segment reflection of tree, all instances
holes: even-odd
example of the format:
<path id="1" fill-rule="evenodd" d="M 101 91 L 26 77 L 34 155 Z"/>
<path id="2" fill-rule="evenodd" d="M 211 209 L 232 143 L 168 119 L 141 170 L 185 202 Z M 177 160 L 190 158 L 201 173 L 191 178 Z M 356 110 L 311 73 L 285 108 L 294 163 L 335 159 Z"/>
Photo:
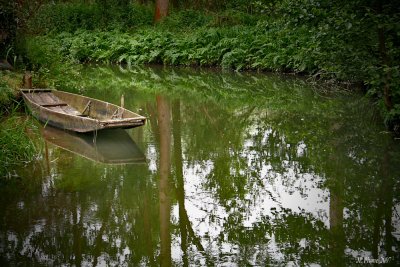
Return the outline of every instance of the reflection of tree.
<path id="1" fill-rule="evenodd" d="M 331 266 L 343 266 L 345 245 L 343 227 L 343 211 L 344 207 L 343 202 L 343 189 L 342 178 L 338 177 L 337 185 L 333 188 L 330 189 L 329 212 L 329 216 L 330 232 L 331 236 L 330 238 L 331 262 Z"/>
<path id="2" fill-rule="evenodd" d="M 250 115 L 255 109 L 251 106 L 246 106 L 234 111 L 224 110 L 216 106 L 212 105 L 207 107 L 202 107 L 199 109 L 186 108 L 183 119 L 187 127 L 185 127 L 189 137 L 185 140 L 188 158 L 188 165 L 194 165 L 202 161 L 212 160 L 213 166 L 213 170 L 208 177 L 206 186 L 208 190 L 215 189 L 217 192 L 219 201 L 223 202 L 237 196 L 243 197 L 245 193 L 245 189 L 246 177 L 243 173 L 242 166 L 246 165 L 246 159 L 240 156 L 239 154 L 243 148 L 243 143 L 245 138 L 244 134 L 249 124 L 249 119 Z M 191 135 L 190 132 L 195 132 L 197 135 Z M 195 120 L 190 118 L 196 118 Z"/>
<path id="3" fill-rule="evenodd" d="M 48 194 L 43 194 L 39 184 L 26 196 L 18 190 L 0 197 L 7 209 L 0 209 L 2 229 L 12 225 L 10 232 L 21 234 L 16 247 L 21 248 L 25 242 L 30 244 L 32 251 L 43 251 L 59 265 L 101 261 L 116 264 L 121 257 L 121 265 L 156 265 L 158 259 L 165 265 L 171 265 L 171 249 L 180 241 L 183 266 L 189 266 L 200 259 L 208 264 L 230 262 L 240 265 L 284 265 L 291 261 L 299 265 L 318 263 L 324 266 L 350 265 L 359 252 L 372 252 L 374 257 L 385 255 L 396 257 L 399 245 L 392 235 L 396 217 L 394 209 L 399 203 L 399 161 L 398 147 L 389 140 L 383 145 L 382 139 L 388 139 L 370 119 L 369 106 L 359 102 L 330 98 L 321 98 L 306 89 L 303 82 L 282 81 L 275 78 L 267 79 L 256 74 L 214 74 L 200 70 L 140 69 L 134 73 L 119 74 L 104 67 L 106 71 L 94 79 L 87 79 L 86 83 L 96 83 L 94 94 L 98 94 L 97 88 L 101 88 L 101 97 L 119 101 L 120 92 L 115 94 L 103 84 L 110 84 L 119 90 L 130 90 L 133 82 L 137 88 L 126 93 L 127 107 L 145 107 L 149 124 L 132 134 L 142 141 L 143 151 L 151 151 L 151 160 L 159 158 L 158 170 L 149 170 L 147 166 L 116 168 L 97 165 L 48 149 L 51 168 Z M 322 194 L 317 200 L 327 204 L 320 213 L 304 210 L 304 206 L 286 207 L 283 199 L 297 193 L 300 202 L 316 191 Z M 161 92 L 180 99 L 172 105 L 172 130 L 169 106 L 165 96 L 158 96 L 154 103 L 154 94 Z M 19 218 L 13 218 L 10 211 L 23 198 L 27 203 Z M 36 233 L 29 226 L 41 227 L 39 221 L 43 218 L 50 218 L 42 233 Z M 174 177 L 170 173 L 171 130 L 173 134 Z M 169 186 L 173 181 L 176 194 L 176 206 Z M 177 226 L 171 213 L 176 207 L 179 214 Z M 7 244 L 8 234 L 0 229 L 2 242 Z M 17 259 L 20 249 L 6 250 Z M 194 173 L 196 180 L 183 177 L 186 173 Z M 204 231 L 198 226 L 206 222 L 209 229 Z M 130 253 L 122 257 L 127 247 Z M 26 262 L 31 257 L 25 252 Z"/>
<path id="4" fill-rule="evenodd" d="M 257 110 L 255 116 L 242 127 L 236 124 L 240 115 L 239 108 L 234 112 L 224 108 L 211 106 L 204 111 L 204 116 L 188 107 L 183 117 L 187 133 L 196 132 L 196 135 L 187 134 L 185 141 L 188 163 L 193 165 L 208 159 L 212 164 L 212 170 L 204 181 L 204 188 L 215 191 L 214 199 L 228 211 L 228 216 L 224 221 L 224 234 L 217 242 L 224 243 L 228 234 L 231 244 L 244 244 L 246 237 L 252 236 L 256 229 L 250 230 L 240 225 L 251 212 L 251 207 L 257 207 L 257 200 L 253 201 L 244 199 L 247 192 L 251 192 L 252 197 L 257 196 L 257 191 L 264 195 L 263 181 L 267 179 L 274 184 L 278 176 L 283 177 L 284 188 L 291 192 L 300 191 L 305 198 L 314 187 L 329 190 L 330 194 L 329 206 L 330 230 L 324 227 L 321 218 L 314 218 L 306 213 L 296 214 L 289 210 L 279 210 L 282 216 L 278 216 L 271 226 L 254 224 L 261 228 L 267 228 L 273 233 L 280 233 L 278 245 L 287 256 L 287 260 L 296 259 L 302 263 L 324 262 L 333 266 L 342 265 L 349 261 L 345 254 L 345 248 L 353 248 L 354 238 L 360 238 L 360 232 L 371 231 L 374 218 L 362 218 L 362 222 L 352 216 L 344 218 L 343 213 L 345 207 L 357 213 L 370 210 L 374 202 L 375 194 L 371 194 L 366 198 L 365 192 L 375 192 L 374 187 L 379 180 L 374 180 L 376 166 L 380 165 L 375 154 L 379 147 L 369 148 L 371 144 L 368 125 L 357 125 L 353 122 L 364 121 L 357 117 L 350 120 L 329 112 L 328 117 L 319 117 L 310 112 L 305 114 L 285 112 L 281 114 L 274 112 L 265 114 Z M 317 180 L 308 188 L 297 187 L 298 181 L 308 174 L 315 176 L 321 175 L 322 183 Z M 349 232 L 360 226 L 361 230 L 356 235 L 350 234 L 350 238 L 345 239 L 344 231 Z M 386 201 L 383 205 L 388 207 L 387 219 L 392 215 L 393 203 Z M 255 134 L 246 136 L 246 131 L 256 125 Z M 263 169 L 266 165 L 271 167 L 266 176 Z M 239 245 L 243 251 L 249 251 L 249 247 Z M 330 127 L 322 130 L 327 122 L 332 123 Z M 354 134 L 357 129 L 363 129 L 362 133 Z M 210 220 L 217 215 L 211 211 Z M 279 228 L 278 224 L 285 225 L 284 229 Z M 370 237 L 372 240 L 372 235 L 366 235 L 361 239 Z M 318 133 L 308 129 L 319 129 Z M 245 140 L 249 145 L 243 147 Z M 362 195 L 361 199 L 353 198 Z M 299 245 L 304 242 L 306 247 Z M 195 117 L 195 121 L 188 119 Z M 287 173 L 288 168 L 292 173 Z M 382 223 L 383 219 L 377 220 Z"/>
<path id="5" fill-rule="evenodd" d="M 6 201 L 2 201 L 2 210 L 8 211 L 20 202 L 25 204 L 20 210 L 18 216 L 2 216 L 1 229 L 8 229 L 8 231 L 0 234 L 0 244 L 5 244 L 11 248 L 9 256 L 11 261 L 18 263 L 26 262 L 29 266 L 34 258 L 37 264 L 46 265 L 60 265 L 67 264 L 79 266 L 87 264 L 124 264 L 131 263 L 135 265 L 146 262 L 150 265 L 154 250 L 149 257 L 146 251 L 145 240 L 147 230 L 143 225 L 147 223 L 137 211 L 146 209 L 149 217 L 146 221 L 154 221 L 158 216 L 158 211 L 155 215 L 148 207 L 142 207 L 144 196 L 149 196 L 154 189 L 148 187 L 149 182 L 147 176 L 145 166 L 130 166 L 126 168 L 114 167 L 107 167 L 72 155 L 53 148 L 49 147 L 49 154 L 51 174 L 28 192 L 24 192 L 28 187 L 20 184 L 21 188 L 14 192 L 6 192 Z M 151 249 L 154 245 L 158 232 L 158 228 L 154 236 L 150 231 L 149 241 Z M 16 247 L 3 241 L 8 240 L 16 234 Z M 121 259 L 128 246 L 130 249 L 121 262 Z M 155 206 L 155 202 L 151 199 L 147 206 Z M 0 251 L 0 258 L 6 255 Z M 132 179 L 125 179 L 129 174 Z"/>
<path id="6" fill-rule="evenodd" d="M 73 221 L 72 220 L 73 226 L 72 225 L 73 235 L 73 248 L 74 260 L 72 263 L 72 256 L 70 260 L 71 260 L 70 264 L 73 265 L 77 266 L 81 266 L 83 258 L 83 242 L 84 240 L 82 239 L 83 233 L 83 214 L 78 212 L 78 208 L 80 201 L 79 202 L 80 199 L 79 194 L 73 194 L 71 197 L 72 201 L 72 205 Z"/>
<path id="7" fill-rule="evenodd" d="M 392 219 L 394 210 L 393 201 L 393 197 L 394 183 L 393 178 L 390 172 L 392 167 L 390 155 L 390 144 L 387 144 L 384 150 L 384 153 L 382 157 L 381 174 L 382 175 L 381 180 L 380 188 L 378 191 L 374 225 L 373 233 L 372 254 L 375 259 L 378 259 L 381 255 L 382 250 L 386 252 L 386 256 L 391 258 L 395 255 L 392 250 L 393 243 L 393 239 L 392 232 L 393 232 Z M 381 248 L 381 243 L 385 244 Z"/>
<path id="8" fill-rule="evenodd" d="M 157 114 L 160 137 L 160 158 L 159 171 L 160 175 L 159 186 L 160 219 L 160 244 L 161 248 L 160 257 L 160 266 L 171 266 L 171 247 L 170 224 L 170 214 L 171 204 L 169 184 L 170 183 L 169 179 L 170 173 L 171 160 L 170 156 L 171 146 L 170 107 L 166 100 L 161 96 L 157 96 Z"/>
<path id="9" fill-rule="evenodd" d="M 186 211 L 185 208 L 185 196 L 184 189 L 183 170 L 182 153 L 181 130 L 181 123 L 180 104 L 180 100 L 175 100 L 173 104 L 172 110 L 173 124 L 174 158 L 175 169 L 176 183 L 176 194 L 179 207 L 179 227 L 181 235 L 181 249 L 183 253 L 183 266 L 185 267 L 189 266 L 188 257 L 188 240 L 186 226 L 183 219 L 185 216 Z"/>
<path id="10" fill-rule="evenodd" d="M 198 251 L 202 253 L 205 257 L 208 265 L 212 264 L 201 242 L 201 240 L 194 231 L 185 207 L 185 196 L 184 185 L 183 168 L 182 151 L 181 128 L 181 119 L 180 100 L 175 100 L 172 110 L 173 122 L 174 151 L 175 177 L 176 175 L 176 187 L 175 189 L 178 203 L 179 211 L 179 226 L 181 237 L 181 249 L 183 253 L 183 266 L 189 266 L 188 257 L 188 246 L 190 241 L 195 245 Z"/>

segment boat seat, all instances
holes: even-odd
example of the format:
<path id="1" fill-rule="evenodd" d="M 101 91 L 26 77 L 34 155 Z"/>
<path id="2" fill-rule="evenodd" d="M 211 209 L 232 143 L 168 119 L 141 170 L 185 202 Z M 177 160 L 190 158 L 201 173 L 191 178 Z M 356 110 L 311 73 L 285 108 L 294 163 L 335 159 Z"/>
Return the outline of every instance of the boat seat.
<path id="1" fill-rule="evenodd" d="M 51 107 L 62 106 L 66 106 L 69 104 L 62 102 L 58 102 L 60 103 L 46 103 L 40 104 L 41 106 L 46 107 Z"/>

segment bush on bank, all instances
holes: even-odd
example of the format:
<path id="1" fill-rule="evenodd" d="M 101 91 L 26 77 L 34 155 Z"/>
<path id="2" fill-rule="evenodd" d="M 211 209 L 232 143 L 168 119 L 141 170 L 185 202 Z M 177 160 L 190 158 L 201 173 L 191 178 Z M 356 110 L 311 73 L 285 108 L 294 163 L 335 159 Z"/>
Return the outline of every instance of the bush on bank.
<path id="1" fill-rule="evenodd" d="M 298 1 L 287 0 L 261 5 L 252 15 L 239 9 L 227 9 L 216 12 L 193 10 L 180 10 L 172 12 L 163 22 L 157 25 L 152 26 L 152 7 L 140 5 L 128 5 L 122 11 L 121 6 L 106 8 L 97 4 L 53 4 L 45 6 L 39 16 L 32 20 L 31 29 L 40 29 L 40 35 L 28 36 L 24 52 L 32 65 L 37 68 L 67 59 L 73 62 L 95 62 L 128 64 L 126 65 L 152 63 L 170 65 L 188 65 L 213 66 L 238 70 L 252 70 L 292 72 L 360 84 L 376 101 L 377 106 L 381 109 L 387 125 L 395 131 L 400 119 L 400 48 L 399 7 L 385 3 L 379 14 L 374 5 L 362 0 L 349 2 L 345 1 L 306 0 Z"/>

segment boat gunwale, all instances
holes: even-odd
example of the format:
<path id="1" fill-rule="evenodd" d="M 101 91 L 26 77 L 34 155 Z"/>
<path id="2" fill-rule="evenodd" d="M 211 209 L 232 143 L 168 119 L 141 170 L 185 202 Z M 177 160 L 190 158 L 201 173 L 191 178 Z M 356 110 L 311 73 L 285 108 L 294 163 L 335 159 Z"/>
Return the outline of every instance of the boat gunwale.
<path id="1" fill-rule="evenodd" d="M 63 114 L 69 117 L 77 118 L 81 118 L 85 120 L 88 120 L 101 123 L 120 122 L 128 122 L 132 120 L 142 119 L 146 120 L 146 117 L 145 117 L 127 109 L 109 102 L 85 96 L 67 92 L 62 91 L 58 91 L 50 89 L 19 89 L 25 97 L 24 98 L 37 107 L 45 109 L 51 113 Z M 66 94 L 70 95 L 74 97 L 79 97 L 94 101 L 120 109 L 121 109 L 125 112 L 129 113 L 132 115 L 136 116 L 136 117 L 116 119 L 99 119 L 88 116 L 84 117 L 77 115 L 70 114 L 53 110 L 48 107 L 39 104 L 26 96 L 26 93 L 36 92 L 59 92 L 62 94 Z M 68 103 L 66 104 L 71 107 L 73 107 Z"/>
<path id="2" fill-rule="evenodd" d="M 145 117 L 134 112 L 125 108 L 109 102 L 93 98 L 68 92 L 62 91 L 58 91 L 54 90 L 51 92 L 58 92 L 62 94 L 66 94 L 75 97 L 80 97 L 88 100 L 92 100 L 99 103 L 111 106 L 116 108 L 121 109 L 125 112 L 129 113 L 135 117 L 128 118 L 114 119 L 113 120 L 113 121 L 118 122 L 125 122 L 129 120 L 136 119 L 142 119 L 146 120 L 146 117 Z M 109 123 L 110 121 L 110 119 L 96 119 L 89 117 L 83 117 L 86 118 L 90 118 L 98 121 L 102 123 L 103 122 Z M 73 115 L 71 116 L 78 117 L 80 116 Z"/>
<path id="3" fill-rule="evenodd" d="M 43 112 L 53 116 L 63 117 L 65 120 L 86 122 L 91 124 L 93 126 L 90 126 L 85 129 L 78 130 L 78 129 L 62 127 L 62 128 L 73 131 L 78 132 L 88 132 L 100 130 L 110 128 L 132 128 L 142 126 L 146 123 L 147 118 L 125 108 L 108 102 L 72 93 L 50 89 L 19 89 L 23 97 L 32 113 L 39 112 L 39 113 Z M 118 119 L 118 118 L 111 120 L 107 118 L 103 120 L 87 116 L 83 116 L 75 115 L 64 112 L 60 112 L 41 105 L 30 98 L 27 94 L 36 92 L 47 92 L 51 93 L 58 92 L 69 95 L 73 97 L 78 97 L 93 101 L 105 105 L 112 106 L 125 112 L 134 117 L 128 118 Z M 32 114 L 36 117 L 41 121 L 45 123 L 52 120 L 46 119 L 41 119 L 39 114 Z M 141 125 L 134 125 L 134 123 L 138 123 L 141 122 Z M 69 107 L 75 108 L 74 107 L 67 103 Z M 36 111 L 31 110 L 35 109 Z M 57 96 L 56 94 L 53 95 Z"/>
<path id="4" fill-rule="evenodd" d="M 54 110 L 50 109 L 49 107 L 43 106 L 37 103 L 28 97 L 27 97 L 25 93 L 30 93 L 26 91 L 25 92 L 21 90 L 24 97 L 24 100 L 26 100 L 31 104 L 36 107 L 40 109 L 45 109 L 46 111 L 47 112 L 55 114 L 60 114 L 63 116 L 75 118 L 80 118 L 88 121 L 99 122 L 101 122 L 97 119 L 96 119 L 89 117 L 83 117 L 66 113 L 65 112 L 61 112 Z M 33 91 L 32 89 L 31 91 Z"/>

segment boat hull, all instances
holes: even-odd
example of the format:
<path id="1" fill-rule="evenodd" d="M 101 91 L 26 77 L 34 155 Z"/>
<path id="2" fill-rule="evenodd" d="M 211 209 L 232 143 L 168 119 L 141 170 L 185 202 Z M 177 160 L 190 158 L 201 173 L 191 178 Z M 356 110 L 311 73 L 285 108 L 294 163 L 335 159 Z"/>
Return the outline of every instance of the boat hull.
<path id="1" fill-rule="evenodd" d="M 125 129 L 138 127 L 145 124 L 146 118 L 121 107 L 106 102 L 91 98 L 65 92 L 41 89 L 30 90 L 25 89 L 21 91 L 25 102 L 32 115 L 42 122 L 58 128 L 78 132 L 91 132 L 106 129 L 120 128 Z"/>

